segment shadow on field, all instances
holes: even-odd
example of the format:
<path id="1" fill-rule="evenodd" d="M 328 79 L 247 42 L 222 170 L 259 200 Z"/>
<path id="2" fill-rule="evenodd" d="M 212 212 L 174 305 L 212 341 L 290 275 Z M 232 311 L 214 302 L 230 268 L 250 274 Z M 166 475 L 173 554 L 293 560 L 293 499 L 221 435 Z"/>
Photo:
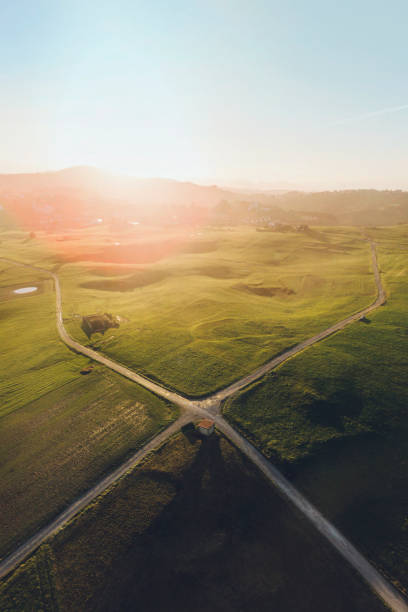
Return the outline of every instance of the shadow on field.
<path id="1" fill-rule="evenodd" d="M 127 278 L 121 278 L 97 280 L 90 281 L 80 284 L 81 287 L 85 288 L 109 291 L 114 291 L 125 292 L 157 283 L 159 282 L 168 276 L 165 272 L 154 270 L 139 270 Z"/>
<path id="2" fill-rule="evenodd" d="M 192 610 L 198 612 L 269 611 L 325 612 L 329 608 L 334 612 L 350 612 L 370 609 L 374 612 L 383 608 L 354 574 L 334 552 L 287 503 L 278 496 L 248 462 L 224 439 L 216 436 L 198 441 L 190 428 L 183 431 L 188 441 L 197 445 L 198 449 L 191 463 L 178 477 L 170 479 L 177 492 L 173 499 L 153 521 L 145 532 L 130 541 L 125 555 L 114 560 L 102 589 L 88 604 L 87 610 L 104 611 L 182 612 Z M 143 477 L 168 480 L 169 475 L 148 470 Z"/>
<path id="3" fill-rule="evenodd" d="M 320 400 L 316 400 L 306 406 L 305 409 L 306 415 L 313 424 L 322 426 L 333 427 L 340 431 L 344 431 L 345 425 L 344 419 L 360 416 L 364 406 L 362 397 L 354 387 L 349 385 L 349 389 L 342 389 L 332 394 L 328 399 Z"/>
<path id="4" fill-rule="evenodd" d="M 242 283 L 240 283 L 233 286 L 233 288 L 239 291 L 256 295 L 264 297 L 282 297 L 296 294 L 295 291 L 287 287 L 269 287 L 253 285 L 249 285 Z"/>
<path id="5" fill-rule="evenodd" d="M 194 424 L 192 423 L 188 423 L 181 428 L 181 431 L 184 436 L 192 445 L 197 443 L 199 436 L 196 429 Z"/>
<path id="6" fill-rule="evenodd" d="M 291 476 L 295 485 L 301 489 L 313 503 L 349 537 L 351 541 L 371 559 L 380 563 L 387 573 L 407 589 L 408 585 L 408 470 L 408 427 L 406 422 L 393 431 L 384 430 L 382 434 L 368 434 L 349 439 L 339 440 L 323 447 L 319 453 L 293 468 Z"/>

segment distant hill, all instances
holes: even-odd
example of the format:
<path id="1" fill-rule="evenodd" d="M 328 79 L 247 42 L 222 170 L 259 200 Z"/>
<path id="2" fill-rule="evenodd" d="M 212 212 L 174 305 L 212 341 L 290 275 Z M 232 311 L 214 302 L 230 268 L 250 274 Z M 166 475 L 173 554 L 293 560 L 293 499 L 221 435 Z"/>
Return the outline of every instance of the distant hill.
<path id="1" fill-rule="evenodd" d="M 66 227 L 86 224 L 98 218 L 135 220 L 161 223 L 172 220 L 191 222 L 203 222 L 217 218 L 232 223 L 271 219 L 284 222 L 323 225 L 385 225 L 408 221 L 408 192 L 400 191 L 354 190 L 317 192 L 311 193 L 296 191 L 285 192 L 257 191 L 253 193 L 161 178 L 146 179 L 115 175 L 94 167 L 80 166 L 53 172 L 25 174 L 0 174 L 0 205 L 14 218 L 28 227 Z"/>
<path id="2" fill-rule="evenodd" d="M 188 205 L 192 204 L 212 206 L 216 204 L 222 199 L 236 199 L 238 195 L 215 186 L 203 186 L 192 183 L 160 178 L 144 179 L 128 176 L 114 175 L 93 167 L 79 166 L 52 172 L 25 174 L 0 174 L 0 196 L 18 196 L 22 194 L 30 194 L 34 196 L 56 195 L 69 192 L 83 196 L 119 200 L 126 204 L 143 205 L 168 205 L 177 204 Z"/>
<path id="3" fill-rule="evenodd" d="M 202 186 L 192 183 L 160 178 L 148 179 L 114 175 L 96 168 L 88 167 L 73 167 L 54 172 L 26 174 L 0 174 L 0 204 L 13 215 L 18 217 L 21 223 L 29 227 L 64 227 L 82 225 L 97 218 L 109 219 L 116 218 L 134 219 L 145 221 L 158 221 L 175 214 L 180 209 L 187 207 L 197 210 L 204 209 L 211 209 L 224 199 L 232 201 L 238 199 L 238 195 L 214 186 Z"/>
<path id="4" fill-rule="evenodd" d="M 266 193 L 253 195 L 251 199 L 258 202 L 259 218 L 267 218 L 288 223 L 306 223 L 312 225 L 390 225 L 408 222 L 408 192 L 399 190 L 384 190 L 382 191 L 366 189 L 362 190 L 352 190 L 313 192 L 309 193 L 296 191 L 270 194 Z M 236 209 L 239 215 L 242 210 L 242 202 L 231 202 L 230 206 L 232 210 Z"/>
<path id="5" fill-rule="evenodd" d="M 390 225 L 408 222 L 408 192 L 399 190 L 384 190 L 382 191 L 366 189 L 362 190 L 351 190 L 318 192 L 314 193 L 290 192 L 275 198 L 274 203 L 286 210 L 290 210 L 295 213 L 303 213 L 307 212 L 310 216 L 310 223 L 313 224 L 313 216 L 330 215 L 333 219 L 333 223 L 344 225 Z"/>

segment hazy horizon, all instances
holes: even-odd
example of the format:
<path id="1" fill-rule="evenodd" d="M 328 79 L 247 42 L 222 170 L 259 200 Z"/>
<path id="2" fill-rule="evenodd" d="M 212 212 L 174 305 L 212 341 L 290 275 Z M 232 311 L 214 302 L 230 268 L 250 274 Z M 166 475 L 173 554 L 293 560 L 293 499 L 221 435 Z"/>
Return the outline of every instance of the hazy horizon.
<path id="1" fill-rule="evenodd" d="M 181 178 L 170 176 L 141 176 L 136 173 L 126 172 L 116 172 L 106 168 L 102 168 L 95 166 L 79 164 L 62 168 L 57 168 L 33 170 L 19 170 L 8 172 L 0 172 L 0 176 L 37 175 L 37 174 L 58 173 L 71 170 L 77 170 L 86 169 L 99 171 L 115 178 L 133 178 L 139 180 L 166 180 L 181 183 L 190 183 L 198 186 L 207 187 L 217 187 L 221 189 L 240 192 L 255 193 L 279 192 L 292 191 L 317 192 L 332 191 L 363 190 L 390 191 L 407 191 L 408 189 L 398 186 L 383 186 L 373 187 L 369 185 L 350 184 L 338 185 L 328 185 L 310 182 L 297 183 L 293 181 L 276 181 L 274 182 L 245 180 L 245 178 L 225 179 L 218 181 L 206 177 L 198 178 L 194 177 L 186 178 Z"/>
<path id="2" fill-rule="evenodd" d="M 406 79 L 405 23 L 408 16 L 408 6 L 399 0 L 384 6 L 378 2 L 344 2 L 339 6 L 318 0 L 305 4 L 297 0 L 287 5 L 259 0 L 249 5 L 243 2 L 154 3 L 140 2 L 98 3 L 98 10 L 77 1 L 12 3 L 8 0 L 2 3 L 3 36 L 0 45 L 3 60 L 0 165 L 0 173 L 41 172 L 79 165 L 89 165 L 140 177 L 159 177 L 235 188 L 316 190 L 354 188 L 407 189 L 408 86 Z"/>

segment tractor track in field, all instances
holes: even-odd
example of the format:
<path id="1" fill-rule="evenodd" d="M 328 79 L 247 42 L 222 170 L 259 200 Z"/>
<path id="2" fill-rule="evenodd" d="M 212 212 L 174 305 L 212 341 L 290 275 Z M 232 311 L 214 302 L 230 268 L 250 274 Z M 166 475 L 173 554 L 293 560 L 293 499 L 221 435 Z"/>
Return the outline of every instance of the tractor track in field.
<path id="1" fill-rule="evenodd" d="M 408 603 L 401 593 L 378 571 L 371 564 L 279 471 L 269 460 L 265 457 L 243 436 L 224 419 L 221 413 L 221 405 L 224 400 L 240 391 L 293 356 L 351 324 L 385 303 L 385 295 L 378 266 L 375 242 L 370 242 L 373 270 L 378 295 L 372 304 L 338 322 L 308 339 L 285 351 L 244 377 L 221 390 L 195 401 L 144 377 L 123 365 L 73 340 L 68 334 L 63 324 L 61 290 L 58 276 L 47 269 L 0 257 L 0 261 L 42 271 L 53 278 L 55 287 L 57 328 L 62 341 L 71 349 L 96 361 L 178 406 L 180 410 L 179 418 L 153 438 L 123 464 L 96 484 L 45 527 L 41 529 L 12 553 L 0 562 L 0 578 L 8 574 L 47 539 L 61 528 L 93 500 L 139 463 L 148 453 L 162 444 L 185 425 L 199 418 L 205 417 L 214 420 L 218 429 L 254 463 L 277 490 L 298 509 L 355 569 L 372 589 L 390 609 L 396 612 L 408 612 Z"/>

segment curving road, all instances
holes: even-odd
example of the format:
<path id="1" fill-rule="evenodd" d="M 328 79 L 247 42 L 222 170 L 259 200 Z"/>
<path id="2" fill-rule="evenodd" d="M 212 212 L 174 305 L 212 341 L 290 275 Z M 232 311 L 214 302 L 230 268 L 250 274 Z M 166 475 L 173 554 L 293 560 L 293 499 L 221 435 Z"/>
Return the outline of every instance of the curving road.
<path id="1" fill-rule="evenodd" d="M 19 262 L 6 258 L 0 258 L 1 261 L 42 271 L 52 277 L 55 285 L 57 326 L 58 332 L 63 342 L 73 350 L 101 363 L 125 377 L 145 387 L 157 395 L 166 399 L 183 409 L 192 410 L 202 409 L 211 411 L 214 415 L 219 414 L 221 402 L 236 393 L 263 376 L 291 357 L 323 339 L 341 330 L 383 304 L 385 300 L 385 295 L 378 267 L 375 245 L 371 243 L 372 260 L 375 280 L 377 288 L 377 297 L 371 305 L 351 315 L 304 341 L 285 351 L 247 375 L 223 389 L 198 400 L 190 399 L 157 383 L 119 363 L 81 344 L 70 337 L 63 324 L 61 292 L 58 276 L 47 269 Z"/>
<path id="2" fill-rule="evenodd" d="M 230 425 L 221 415 L 221 402 L 242 389 L 296 354 L 319 341 L 344 328 L 381 305 L 385 302 L 385 294 L 379 272 L 375 244 L 371 242 L 372 263 L 377 290 L 377 298 L 371 305 L 293 347 L 229 386 L 200 400 L 192 400 L 166 388 L 140 375 L 126 367 L 82 345 L 71 338 L 66 331 L 63 322 L 60 284 L 57 275 L 46 269 L 0 257 L 1 261 L 36 269 L 46 273 L 54 279 L 56 298 L 57 329 L 62 340 L 73 350 L 101 363 L 129 379 L 139 384 L 180 407 L 181 415 L 173 424 L 152 439 L 121 466 L 102 480 L 71 505 L 51 523 L 36 534 L 0 563 L 0 577 L 4 576 L 12 570 L 50 536 L 55 533 L 93 500 L 138 463 L 152 450 L 163 443 L 170 436 L 179 431 L 182 426 L 198 418 L 207 417 L 214 419 L 219 430 L 231 440 L 263 473 L 268 480 L 308 518 L 321 534 L 325 536 L 343 557 L 356 569 L 373 590 L 393 612 L 408 612 L 408 605 L 405 599 L 312 504 L 247 440 Z"/>

